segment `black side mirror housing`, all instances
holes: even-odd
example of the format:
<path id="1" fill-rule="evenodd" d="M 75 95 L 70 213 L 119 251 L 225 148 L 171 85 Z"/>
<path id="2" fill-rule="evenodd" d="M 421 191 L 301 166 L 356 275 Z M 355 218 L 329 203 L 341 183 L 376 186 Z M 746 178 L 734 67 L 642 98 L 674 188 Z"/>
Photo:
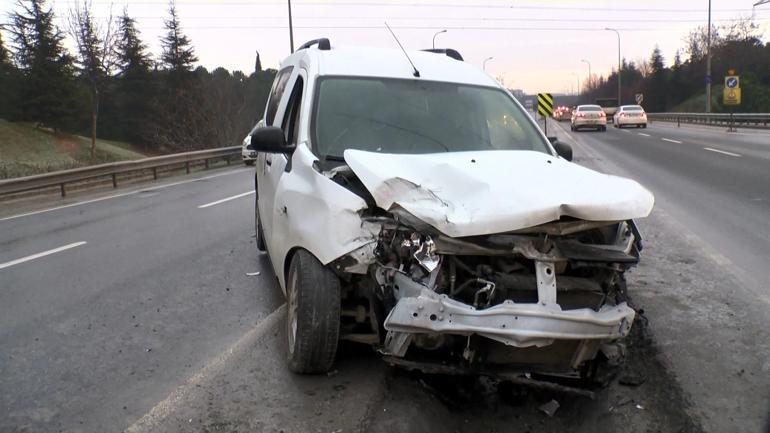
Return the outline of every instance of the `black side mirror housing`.
<path id="1" fill-rule="evenodd" d="M 573 152 L 572 148 L 569 144 L 565 143 L 559 141 L 555 139 L 551 142 L 558 155 L 568 161 L 572 161 L 573 157 Z"/>
<path id="2" fill-rule="evenodd" d="M 259 128 L 252 133 L 251 138 L 251 145 L 257 152 L 273 153 L 292 154 L 296 146 L 287 144 L 283 130 L 281 128 L 272 126 L 267 126 L 265 127 Z"/>

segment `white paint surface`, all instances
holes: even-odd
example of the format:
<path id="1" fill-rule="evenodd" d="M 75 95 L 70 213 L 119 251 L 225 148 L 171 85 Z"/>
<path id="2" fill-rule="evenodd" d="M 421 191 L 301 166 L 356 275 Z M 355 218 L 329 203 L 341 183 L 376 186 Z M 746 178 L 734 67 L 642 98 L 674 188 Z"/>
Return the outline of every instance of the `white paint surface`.
<path id="1" fill-rule="evenodd" d="M 66 245 L 21 258 L 4 263 L 0 264 L 0 269 L 6 268 L 23 263 L 40 258 L 53 254 L 61 252 L 86 244 L 88 242 L 82 241 L 84 242 L 78 242 Z"/>
<path id="2" fill-rule="evenodd" d="M 704 147 L 704 150 L 726 155 L 736 157 L 741 157 L 742 155 L 735 153 L 730 152 L 711 148 L 707 147 Z"/>
<path id="3" fill-rule="evenodd" d="M 255 191 L 250 191 L 243 193 L 239 194 L 212 202 L 198 206 L 199 209 L 207 208 L 213 206 L 227 202 L 233 200 L 250 195 L 255 193 Z"/>

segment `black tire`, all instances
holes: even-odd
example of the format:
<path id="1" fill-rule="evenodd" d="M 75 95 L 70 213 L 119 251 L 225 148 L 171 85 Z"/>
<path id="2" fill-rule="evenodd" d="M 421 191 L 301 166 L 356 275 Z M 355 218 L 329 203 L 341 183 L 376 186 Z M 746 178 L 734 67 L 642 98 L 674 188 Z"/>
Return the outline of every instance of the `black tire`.
<path id="1" fill-rule="evenodd" d="M 647 127 L 647 124 L 643 124 L 642 127 L 644 129 L 648 128 Z"/>
<path id="2" fill-rule="evenodd" d="M 600 132 L 606 132 L 607 129 L 606 126 L 602 126 L 600 130 L 602 131 Z"/>
<path id="3" fill-rule="evenodd" d="M 255 161 L 253 160 L 244 160 L 244 164 L 248 166 L 253 166 L 255 163 Z"/>
<path id="4" fill-rule="evenodd" d="M 288 348 L 287 352 L 288 366 L 292 372 L 304 374 L 324 373 L 330 370 L 334 361 L 337 349 L 340 326 L 341 303 L 340 294 L 340 281 L 334 273 L 325 267 L 311 254 L 304 250 L 299 250 L 293 256 L 286 281 L 287 305 L 287 336 Z"/>
<path id="5" fill-rule="evenodd" d="M 255 199 L 255 225 L 256 243 L 256 247 L 259 252 L 266 252 L 266 245 L 264 239 L 263 229 L 261 223 L 261 218 L 259 217 L 258 202 L 258 195 Z"/>

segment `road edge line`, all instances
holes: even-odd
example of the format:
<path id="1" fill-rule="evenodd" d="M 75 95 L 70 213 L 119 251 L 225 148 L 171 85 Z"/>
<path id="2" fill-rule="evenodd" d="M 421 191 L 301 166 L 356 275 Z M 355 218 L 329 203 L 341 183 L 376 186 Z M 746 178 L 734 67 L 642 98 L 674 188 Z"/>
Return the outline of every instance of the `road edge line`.
<path id="1" fill-rule="evenodd" d="M 230 359 L 246 350 L 263 337 L 281 320 L 286 309 L 286 304 L 284 303 L 258 323 L 228 348 L 208 362 L 205 366 L 179 386 L 165 398 L 156 404 L 153 408 L 123 431 L 125 433 L 136 433 L 150 431 L 171 414 L 183 400 L 202 382 L 220 371 Z"/>

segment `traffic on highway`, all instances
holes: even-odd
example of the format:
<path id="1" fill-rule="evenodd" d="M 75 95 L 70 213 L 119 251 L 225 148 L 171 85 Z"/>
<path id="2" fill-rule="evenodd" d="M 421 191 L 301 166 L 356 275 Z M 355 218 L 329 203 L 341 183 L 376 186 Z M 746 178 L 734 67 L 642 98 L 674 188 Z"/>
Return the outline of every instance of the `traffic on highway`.
<path id="1" fill-rule="evenodd" d="M 130 3 L 118 15 L 108 4 L 24 0 L 6 5 L 0 27 L 0 432 L 655 432 L 770 432 L 770 135 L 770 1 L 685 0 L 676 4 L 620 5 L 614 2 L 435 3 L 321 3 L 306 1 L 263 3 Z M 505 38 L 539 34 L 537 42 Z"/>

